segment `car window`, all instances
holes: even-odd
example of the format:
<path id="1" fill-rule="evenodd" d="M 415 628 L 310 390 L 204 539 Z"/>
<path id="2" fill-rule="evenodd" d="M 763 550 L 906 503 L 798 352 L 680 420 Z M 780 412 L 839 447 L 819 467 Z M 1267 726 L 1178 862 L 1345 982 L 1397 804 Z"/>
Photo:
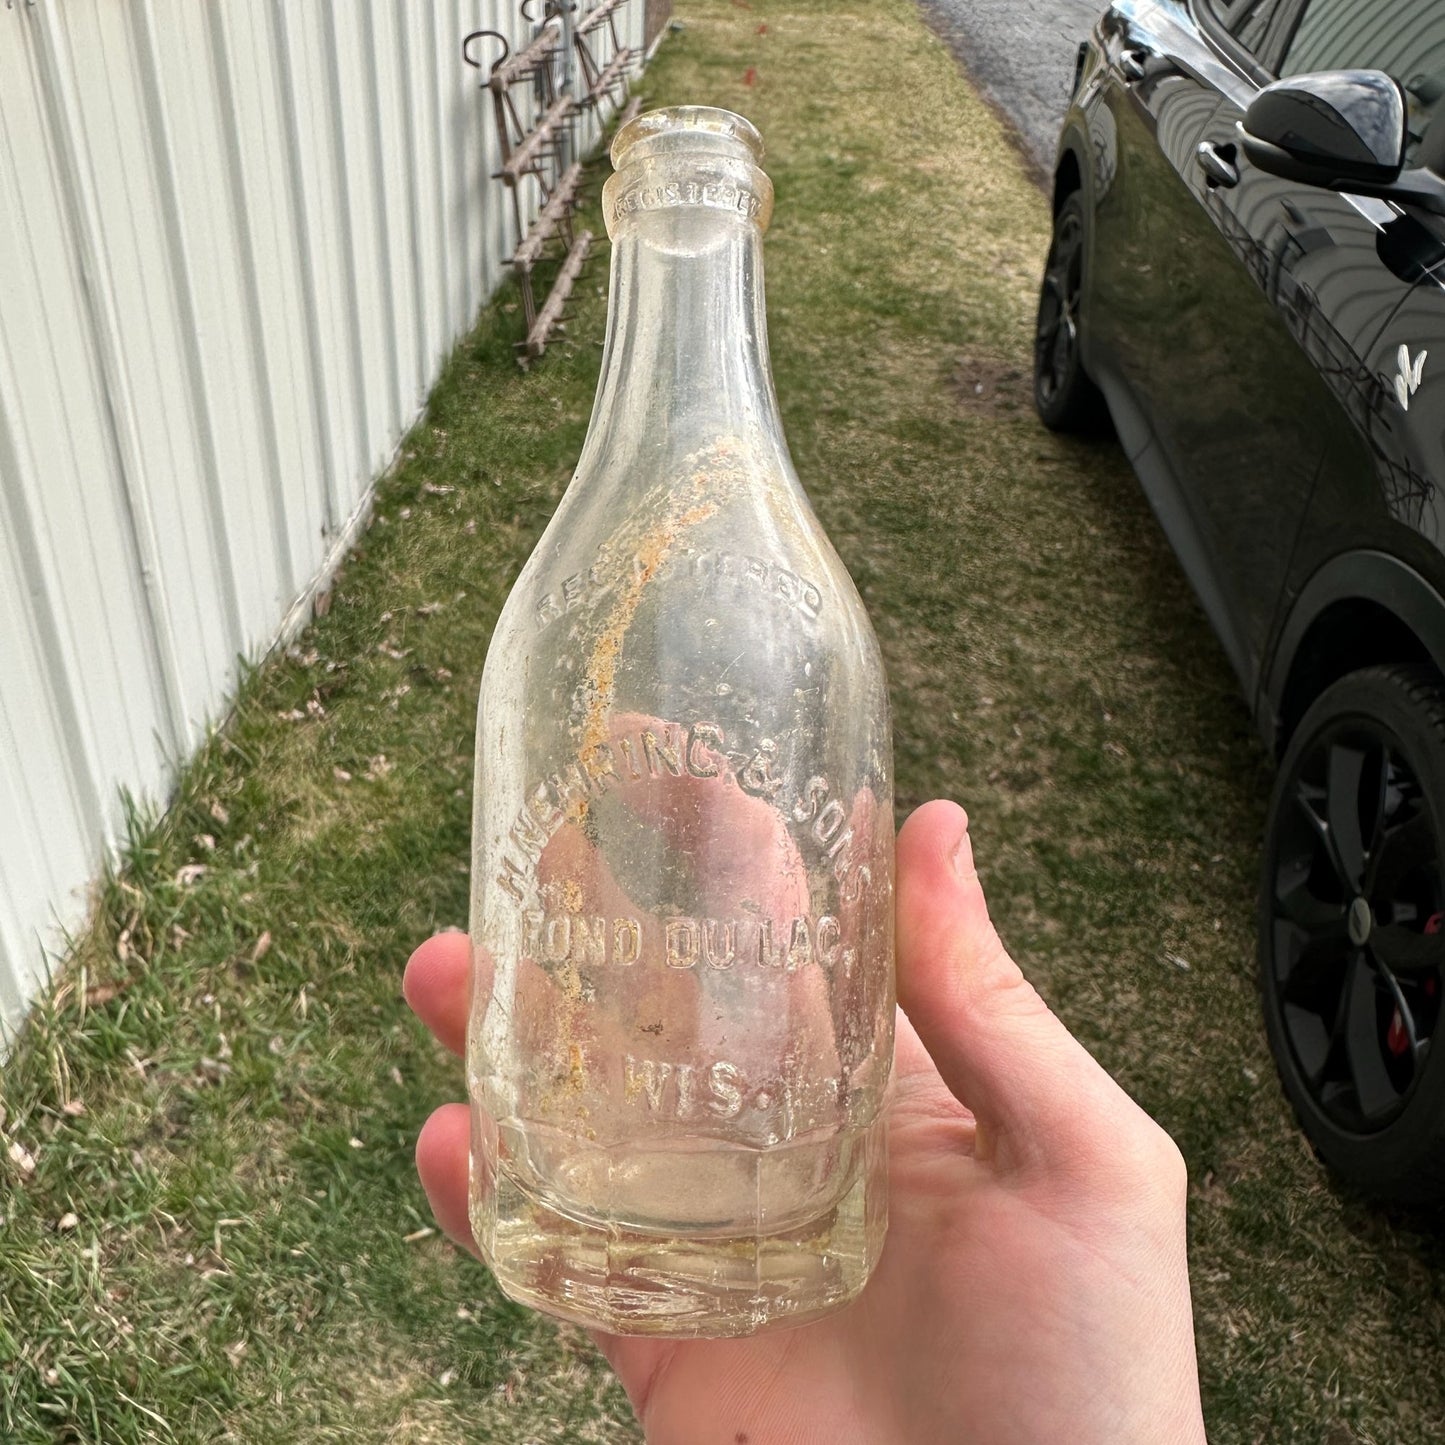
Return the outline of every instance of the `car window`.
<path id="1" fill-rule="evenodd" d="M 1404 87 L 1407 98 L 1409 139 L 1405 163 L 1411 164 L 1429 125 L 1445 125 L 1445 14 L 1441 0 L 1372 0 L 1368 5 L 1356 0 L 1308 0 L 1280 65 L 1280 75 L 1339 69 L 1376 69 L 1386 71 Z"/>
<path id="2" fill-rule="evenodd" d="M 1276 42 L 1293 17 L 1294 5 L 1285 0 L 1207 0 L 1207 7 L 1215 22 L 1243 49 L 1264 64 L 1278 47 Z"/>

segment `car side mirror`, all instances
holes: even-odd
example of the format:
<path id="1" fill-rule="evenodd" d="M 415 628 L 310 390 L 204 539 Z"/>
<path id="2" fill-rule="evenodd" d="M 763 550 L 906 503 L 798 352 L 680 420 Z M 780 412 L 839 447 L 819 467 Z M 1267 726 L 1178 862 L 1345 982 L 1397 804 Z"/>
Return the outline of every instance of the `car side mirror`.
<path id="1" fill-rule="evenodd" d="M 1282 178 L 1331 189 L 1347 189 L 1353 184 L 1388 185 L 1398 178 L 1403 164 L 1406 135 L 1406 109 L 1402 90 L 1392 78 L 1380 71 L 1334 71 L 1293 76 L 1264 87 L 1247 108 L 1242 127 L 1242 143 L 1246 154 L 1256 166 Z"/>
<path id="2" fill-rule="evenodd" d="M 1292 76 L 1263 87 L 1250 104 L 1238 129 L 1244 154 L 1258 169 L 1298 183 L 1421 206 L 1437 214 L 1445 214 L 1445 181 L 1424 168 L 1403 170 L 1407 139 L 1405 95 L 1400 85 L 1384 71 L 1342 70 Z"/>

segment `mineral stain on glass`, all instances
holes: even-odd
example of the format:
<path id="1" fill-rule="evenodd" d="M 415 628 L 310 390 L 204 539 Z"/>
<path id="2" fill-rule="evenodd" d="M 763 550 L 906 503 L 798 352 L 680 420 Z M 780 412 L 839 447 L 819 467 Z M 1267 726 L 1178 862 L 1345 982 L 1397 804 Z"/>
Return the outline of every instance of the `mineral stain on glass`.
<path id="1" fill-rule="evenodd" d="M 509 1296 L 561 1317 L 619 1333 L 722 1337 L 808 1321 L 856 1296 L 877 1259 L 887 1226 L 883 1103 L 894 1049 L 892 743 L 879 647 L 855 588 L 813 514 L 790 462 L 770 375 L 762 279 L 762 239 L 773 205 L 758 132 L 740 116 L 700 106 L 645 113 L 618 133 L 603 202 L 613 249 L 608 336 L 593 419 L 572 484 L 508 598 L 487 655 L 478 718 L 471 922 L 475 965 L 467 1060 L 474 1126 L 471 1223 L 483 1254 Z"/>

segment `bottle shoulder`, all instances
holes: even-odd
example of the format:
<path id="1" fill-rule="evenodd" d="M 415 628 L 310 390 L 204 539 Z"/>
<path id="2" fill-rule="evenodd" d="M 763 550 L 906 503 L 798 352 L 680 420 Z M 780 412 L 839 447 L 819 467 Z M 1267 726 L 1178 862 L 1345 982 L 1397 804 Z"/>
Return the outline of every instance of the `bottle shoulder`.
<path id="1" fill-rule="evenodd" d="M 744 608 L 759 626 L 804 625 L 822 631 L 872 635 L 871 625 L 851 578 L 789 467 L 753 468 L 735 464 L 653 479 L 578 474 L 517 579 L 498 627 L 509 632 L 535 632 L 564 617 L 592 611 L 610 597 L 653 595 L 686 606 L 705 601 L 709 591 L 719 603 Z"/>

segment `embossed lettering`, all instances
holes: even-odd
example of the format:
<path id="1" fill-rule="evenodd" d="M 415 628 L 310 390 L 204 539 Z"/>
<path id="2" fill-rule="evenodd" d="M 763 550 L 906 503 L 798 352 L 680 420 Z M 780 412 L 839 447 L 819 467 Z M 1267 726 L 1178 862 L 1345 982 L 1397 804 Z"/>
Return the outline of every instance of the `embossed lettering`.
<path id="1" fill-rule="evenodd" d="M 641 955 L 642 934 L 640 922 L 632 917 L 615 920 L 613 931 L 613 963 L 627 966 L 635 963 Z"/>
<path id="2" fill-rule="evenodd" d="M 824 915 L 818 919 L 815 937 L 818 962 L 829 969 L 838 961 L 841 951 L 841 931 L 839 920 L 831 915 Z"/>
<path id="3" fill-rule="evenodd" d="M 650 776 L 659 777 L 659 761 L 669 774 L 675 777 L 681 775 L 682 765 L 677 746 L 678 729 L 668 728 L 666 744 L 651 730 L 644 730 L 641 735 L 644 754 Z"/>
<path id="4" fill-rule="evenodd" d="M 560 963 L 566 961 L 570 955 L 572 935 L 572 918 L 564 914 L 550 917 L 546 920 L 543 936 L 543 958 L 550 963 Z"/>
<path id="5" fill-rule="evenodd" d="M 615 780 L 617 776 L 612 749 L 608 743 L 599 742 L 587 748 L 582 755 L 582 765 L 588 777 L 589 782 L 595 793 L 600 796 L 606 793 L 609 779 Z"/>
<path id="6" fill-rule="evenodd" d="M 694 967 L 698 961 L 699 945 L 699 928 L 696 920 L 688 918 L 670 919 L 665 928 L 666 948 L 666 963 L 670 968 L 685 969 Z"/>
<path id="7" fill-rule="evenodd" d="M 709 747 L 718 752 L 723 750 L 724 736 L 721 730 L 712 723 L 695 723 L 689 731 L 686 752 L 687 771 L 694 777 L 703 778 L 716 777 L 720 771 L 717 763 L 711 760 L 707 751 Z"/>
<path id="8" fill-rule="evenodd" d="M 815 817 L 821 800 L 828 795 L 829 786 L 826 778 L 820 774 L 808 779 L 803 790 L 803 794 L 792 809 L 792 816 L 795 822 L 803 823 Z"/>
<path id="9" fill-rule="evenodd" d="M 806 578 L 764 558 L 680 547 L 660 559 L 633 554 L 617 557 L 603 543 L 590 567 L 566 577 L 558 588 L 538 598 L 533 611 L 537 629 L 544 630 L 560 618 L 589 605 L 629 573 L 635 580 L 652 581 L 676 572 L 759 587 L 766 597 L 795 609 L 812 621 L 819 617 L 823 601 L 820 589 Z"/>
<path id="10" fill-rule="evenodd" d="M 503 856 L 501 869 L 496 878 L 497 885 L 510 896 L 519 902 L 524 900 L 529 880 L 527 874 L 509 857 Z"/>
<path id="11" fill-rule="evenodd" d="M 772 777 L 772 767 L 778 751 L 776 742 L 770 739 L 761 739 L 754 753 L 737 775 L 740 788 L 752 795 L 771 799 L 782 785 L 782 780 Z"/>
<path id="12" fill-rule="evenodd" d="M 694 1119 L 708 1114 L 725 1119 L 736 1117 L 743 1107 L 749 1089 L 742 1070 L 727 1060 L 717 1060 L 707 1064 L 639 1058 L 627 1053 L 623 1062 L 623 1080 L 625 1097 L 641 1102 L 649 1112 L 682 1120 Z M 766 1108 L 774 1096 L 764 1091 L 758 1097 L 762 1102 L 757 1106 Z"/>
<path id="13" fill-rule="evenodd" d="M 837 799 L 833 799 L 826 805 L 813 824 L 812 831 L 816 841 L 826 846 L 835 836 L 846 820 L 846 813 Z"/>
<path id="14" fill-rule="evenodd" d="M 580 965 L 601 966 L 607 961 L 607 933 L 606 920 L 601 917 L 585 917 L 580 915 L 574 918 L 572 928 L 574 960 Z"/>
<path id="15" fill-rule="evenodd" d="M 724 1061 L 717 1061 L 711 1065 L 708 1071 L 712 1094 L 707 1106 L 711 1112 L 721 1118 L 728 1119 L 735 1117 L 741 1111 L 743 1095 L 742 1078 L 740 1071 L 733 1065 Z"/>
<path id="16" fill-rule="evenodd" d="M 635 1097 L 640 1093 L 645 1097 L 650 1108 L 655 1112 L 660 1112 L 663 1107 L 664 1092 L 673 1068 L 672 1064 L 649 1059 L 638 1060 L 629 1054 L 624 1058 L 624 1087 L 629 1097 Z"/>
<path id="17" fill-rule="evenodd" d="M 813 947 L 806 917 L 794 918 L 791 928 L 786 958 L 786 967 L 791 971 L 807 966 L 813 959 Z"/>
<path id="18" fill-rule="evenodd" d="M 736 924 L 730 921 L 704 918 L 701 933 L 703 958 L 708 966 L 717 969 L 726 969 L 732 967 L 736 958 Z"/>

